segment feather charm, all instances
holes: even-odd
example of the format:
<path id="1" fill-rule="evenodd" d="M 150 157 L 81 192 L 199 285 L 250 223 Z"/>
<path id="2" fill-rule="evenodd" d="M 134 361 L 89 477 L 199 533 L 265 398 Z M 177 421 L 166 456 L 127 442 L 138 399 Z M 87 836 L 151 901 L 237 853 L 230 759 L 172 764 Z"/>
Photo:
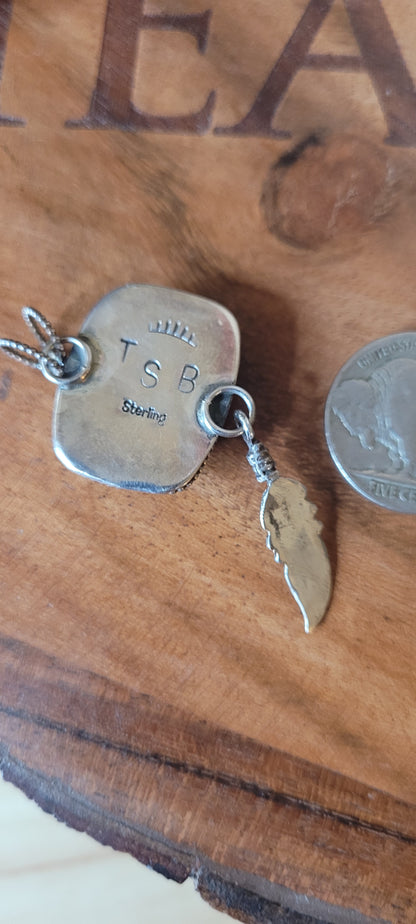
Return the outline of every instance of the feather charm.
<path id="1" fill-rule="evenodd" d="M 331 596 L 331 570 L 325 546 L 320 536 L 322 525 L 315 517 L 317 507 L 306 499 L 306 488 L 301 483 L 289 478 L 276 476 L 269 483 L 262 500 L 260 515 L 261 524 L 267 532 L 267 544 L 273 553 L 276 561 L 284 563 L 284 574 L 288 585 L 302 613 L 306 632 L 318 625 L 325 613 Z"/>
<path id="2" fill-rule="evenodd" d="M 306 632 L 317 626 L 324 616 L 329 604 L 332 589 L 331 570 L 326 548 L 320 536 L 322 525 L 315 517 L 317 507 L 306 499 L 306 488 L 299 482 L 290 478 L 279 476 L 272 458 L 266 448 L 256 440 L 244 414 L 236 412 L 236 417 L 243 430 L 243 435 L 249 450 L 247 458 L 259 482 L 267 482 L 267 487 L 263 495 L 260 513 L 261 524 L 267 533 L 267 544 L 273 553 L 276 561 L 284 564 L 284 573 L 288 586 L 302 613 Z"/>

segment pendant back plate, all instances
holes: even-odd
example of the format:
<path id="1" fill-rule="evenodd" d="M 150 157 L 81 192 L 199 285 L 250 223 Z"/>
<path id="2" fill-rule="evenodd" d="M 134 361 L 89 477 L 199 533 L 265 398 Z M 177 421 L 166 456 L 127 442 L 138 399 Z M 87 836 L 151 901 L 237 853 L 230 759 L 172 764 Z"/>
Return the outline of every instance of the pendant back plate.
<path id="1" fill-rule="evenodd" d="M 239 330 L 236 320 L 226 308 L 205 298 L 165 288 L 140 285 L 127 285 L 105 296 L 88 315 L 80 331 L 80 337 L 88 341 L 93 353 L 93 366 L 86 382 L 57 390 L 53 426 L 53 446 L 58 457 L 70 470 L 108 485 L 151 492 L 173 492 L 185 486 L 201 467 L 215 440 L 207 435 L 198 422 L 197 409 L 202 396 L 215 385 L 235 383 L 239 362 Z M 227 409 L 224 405 L 218 414 L 223 416 Z"/>

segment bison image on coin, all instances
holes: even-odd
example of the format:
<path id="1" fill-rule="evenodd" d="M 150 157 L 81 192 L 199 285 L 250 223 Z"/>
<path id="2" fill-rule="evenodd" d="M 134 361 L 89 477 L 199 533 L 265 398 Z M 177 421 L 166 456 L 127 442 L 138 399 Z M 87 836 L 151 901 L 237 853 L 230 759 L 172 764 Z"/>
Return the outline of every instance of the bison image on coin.
<path id="1" fill-rule="evenodd" d="M 363 348 L 348 361 L 337 375 L 328 395 L 325 412 L 325 433 L 331 455 L 340 472 L 353 487 L 371 501 L 394 511 L 416 514 L 416 331 L 384 337 Z"/>

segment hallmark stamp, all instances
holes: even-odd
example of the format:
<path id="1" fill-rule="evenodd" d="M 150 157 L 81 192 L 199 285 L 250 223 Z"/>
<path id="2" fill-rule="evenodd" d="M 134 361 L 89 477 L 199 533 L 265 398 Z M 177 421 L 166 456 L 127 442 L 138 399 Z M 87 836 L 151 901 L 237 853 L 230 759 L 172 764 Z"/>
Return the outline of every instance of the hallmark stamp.
<path id="1" fill-rule="evenodd" d="M 190 331 L 189 325 L 184 324 L 179 320 L 173 322 L 171 318 L 164 321 L 159 320 L 154 324 L 149 323 L 149 333 L 162 334 L 174 337 L 186 343 L 192 347 L 196 347 L 197 345 L 194 332 Z"/>
<path id="2" fill-rule="evenodd" d="M 167 414 L 159 412 L 152 405 L 146 408 L 129 398 L 124 398 L 121 410 L 125 413 L 129 413 L 134 416 L 146 418 L 155 422 L 160 426 L 164 426 L 167 419 Z"/>

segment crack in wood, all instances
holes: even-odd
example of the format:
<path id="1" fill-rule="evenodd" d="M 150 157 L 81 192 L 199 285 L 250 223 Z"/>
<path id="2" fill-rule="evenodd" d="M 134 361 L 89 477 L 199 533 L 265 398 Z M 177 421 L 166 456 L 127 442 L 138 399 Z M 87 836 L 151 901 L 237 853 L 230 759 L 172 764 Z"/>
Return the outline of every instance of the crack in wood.
<path id="1" fill-rule="evenodd" d="M 125 757 L 170 768 L 174 771 L 214 782 L 222 786 L 248 793 L 257 798 L 294 808 L 338 823 L 342 825 L 392 838 L 407 845 L 416 845 L 416 838 L 378 824 L 372 824 L 353 815 L 326 808 L 316 803 L 274 790 L 270 787 L 263 787 L 252 781 L 225 773 L 216 772 L 207 767 L 178 760 L 160 752 L 141 751 L 137 748 L 116 742 L 99 735 L 80 728 L 49 719 L 45 716 L 33 714 L 23 709 L 17 709 L 0 705 L 0 712 L 5 715 L 59 734 L 67 734 L 75 739 L 107 749 L 120 754 Z"/>
<path id="2" fill-rule="evenodd" d="M 314 924 L 372 924 L 373 920 L 351 909 L 345 909 L 311 898 L 306 899 L 311 906 L 308 914 L 291 906 L 291 899 L 297 902 L 297 896 L 288 888 L 275 884 L 276 896 L 268 898 L 256 892 L 253 878 L 253 890 L 239 882 L 233 869 L 231 879 L 215 869 L 207 856 L 193 850 L 190 858 L 188 848 L 166 840 L 154 831 L 150 833 L 141 826 L 106 809 L 105 812 L 87 797 L 82 795 L 60 779 L 31 768 L 22 761 L 11 756 L 8 748 L 0 745 L 0 771 L 5 779 L 15 784 L 42 808 L 57 820 L 93 837 L 101 843 L 130 854 L 138 861 L 179 884 L 191 877 L 201 897 L 215 908 L 250 924 Z M 392 924 L 386 920 L 379 918 L 376 924 Z"/>
<path id="3" fill-rule="evenodd" d="M 172 855 L 173 845 L 154 831 L 150 833 L 140 825 L 112 812 L 108 808 L 104 810 L 89 798 L 58 778 L 34 769 L 21 760 L 11 756 L 9 748 L 0 744 L 0 772 L 5 780 L 17 786 L 45 812 L 76 830 L 87 834 L 105 846 L 110 846 L 122 852 L 127 852 L 140 862 L 154 869 L 165 877 L 181 883 L 192 874 L 192 870 L 182 857 L 178 858 Z"/>

